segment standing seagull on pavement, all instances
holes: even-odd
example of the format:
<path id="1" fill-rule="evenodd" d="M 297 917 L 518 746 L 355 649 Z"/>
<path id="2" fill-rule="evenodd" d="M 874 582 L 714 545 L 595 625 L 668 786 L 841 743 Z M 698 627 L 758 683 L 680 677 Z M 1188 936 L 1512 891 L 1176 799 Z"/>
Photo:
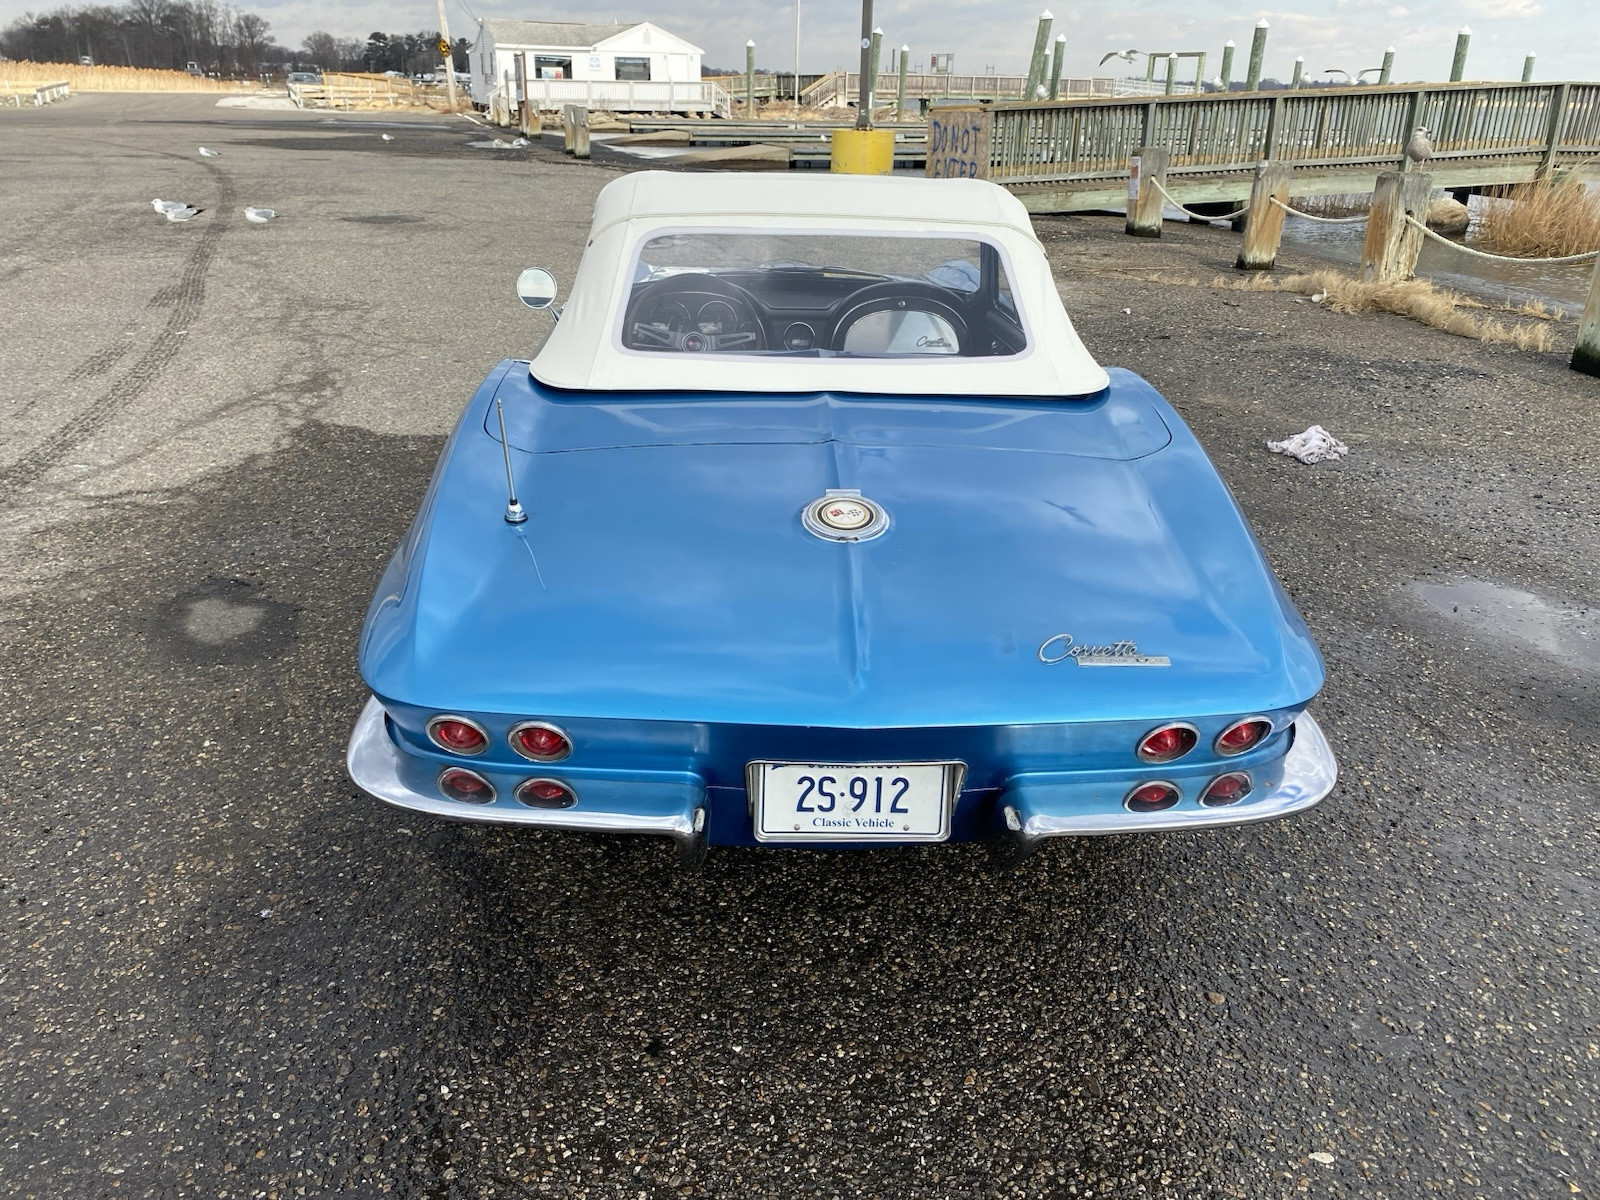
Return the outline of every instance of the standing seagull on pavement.
<path id="1" fill-rule="evenodd" d="M 1405 170 L 1419 169 L 1434 155 L 1435 149 L 1430 137 L 1428 129 L 1424 126 L 1417 126 L 1404 148 L 1404 154 L 1407 161 Z"/>

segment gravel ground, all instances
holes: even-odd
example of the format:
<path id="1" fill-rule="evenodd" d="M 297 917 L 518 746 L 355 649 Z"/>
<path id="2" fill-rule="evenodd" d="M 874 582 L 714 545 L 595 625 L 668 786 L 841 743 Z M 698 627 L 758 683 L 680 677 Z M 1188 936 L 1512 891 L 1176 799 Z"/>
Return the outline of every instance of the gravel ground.
<path id="1" fill-rule="evenodd" d="M 0 791 L 0 1197 L 417 1197 L 1556 1197 L 1600 1192 L 1595 830 L 1600 615 L 1595 606 L 1599 382 L 1567 371 L 1565 353 L 1523 353 L 1467 342 L 1390 317 L 1346 318 L 1289 297 L 1141 283 L 1143 268 L 1208 278 L 1231 270 L 1236 234 L 1172 224 L 1158 243 L 1123 238 L 1118 217 L 1040 219 L 1067 306 L 1099 359 L 1140 370 L 1173 399 L 1213 454 L 1328 657 L 1329 684 L 1316 710 L 1342 760 L 1342 784 L 1320 809 L 1269 827 L 1051 844 L 1016 873 L 996 873 L 976 846 L 848 854 L 714 850 L 702 872 L 681 873 L 664 843 L 433 825 L 369 801 L 343 775 L 342 746 L 363 698 L 353 648 L 366 600 L 469 390 L 498 358 L 530 350 L 545 326 L 511 299 L 516 270 L 538 262 L 570 281 L 595 193 L 615 170 L 549 153 L 470 151 L 466 122 L 219 110 L 200 98 L 84 96 L 48 109 L 0 112 L 0 414 Z M 1318 421 L 1351 445 L 1347 460 L 1305 468 L 1262 447 Z M 208 209 L 186 226 L 153 215 L 152 195 Z M 243 204 L 278 208 L 280 222 L 246 225 Z"/>

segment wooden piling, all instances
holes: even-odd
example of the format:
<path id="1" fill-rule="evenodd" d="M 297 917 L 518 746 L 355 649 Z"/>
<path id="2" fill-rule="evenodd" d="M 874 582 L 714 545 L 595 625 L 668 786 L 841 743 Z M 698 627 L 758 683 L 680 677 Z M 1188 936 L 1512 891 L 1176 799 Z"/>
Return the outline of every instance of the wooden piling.
<path id="1" fill-rule="evenodd" d="M 1049 90 L 1049 99 L 1054 100 L 1059 98 L 1067 39 L 1065 34 L 1056 36 L 1051 64 L 1051 80 Z"/>
<path id="2" fill-rule="evenodd" d="M 1262 17 L 1255 29 L 1249 58 L 1247 79 L 1245 86 L 1246 91 L 1258 91 L 1263 65 L 1264 53 L 1270 24 Z"/>
<path id="3" fill-rule="evenodd" d="M 755 86 L 754 82 L 755 66 L 755 44 L 752 39 L 748 39 L 746 45 L 746 66 L 745 77 L 746 91 L 745 114 L 747 120 L 755 116 Z"/>
<path id="4" fill-rule="evenodd" d="M 1429 173 L 1388 171 L 1378 174 L 1367 225 L 1361 265 L 1361 280 L 1370 283 L 1398 282 L 1412 278 L 1422 239 L 1422 231 L 1405 219 L 1407 215 L 1424 223 L 1432 190 L 1432 177 Z"/>
<path id="5" fill-rule="evenodd" d="M 1224 43 L 1221 67 L 1219 77 L 1224 92 L 1231 90 L 1233 61 L 1236 48 L 1235 44 L 1231 39 Z"/>
<path id="6" fill-rule="evenodd" d="M 1024 99 L 1030 102 L 1036 98 L 1036 90 L 1044 80 L 1046 50 L 1050 43 L 1050 35 L 1053 23 L 1053 15 L 1047 10 L 1041 14 L 1036 30 L 1035 41 L 1030 55 L 1029 66 L 1025 84 Z"/>
<path id="7" fill-rule="evenodd" d="M 1393 67 L 1396 50 L 1391 46 L 1385 50 L 1382 62 L 1378 81 L 1379 85 L 1388 85 L 1391 81 Z"/>
<path id="8" fill-rule="evenodd" d="M 1600 261 L 1597 261 L 1577 335 L 1577 340 L 1570 364 L 1571 368 L 1589 375 L 1600 377 Z"/>
<path id="9" fill-rule="evenodd" d="M 590 158 L 590 144 L 588 118 L 589 112 L 587 105 L 569 104 L 563 108 L 563 127 L 567 152 L 578 158 L 585 159 Z"/>
<path id="10" fill-rule="evenodd" d="M 1152 147 L 1140 146 L 1131 161 L 1125 231 L 1129 236 L 1156 238 L 1161 237 L 1164 200 L 1155 184 L 1164 185 L 1170 154 L 1168 150 Z"/>
<path id="11" fill-rule="evenodd" d="M 1463 26 L 1457 35 L 1450 77 L 1450 82 L 1460 82 L 1464 77 L 1464 71 L 1471 38 L 1471 32 L 1470 27 Z"/>
<path id="12" fill-rule="evenodd" d="M 576 106 L 569 103 L 562 106 L 561 113 L 564 153 L 572 154 L 575 146 L 575 129 L 574 110 Z"/>
<path id="13" fill-rule="evenodd" d="M 1252 271 L 1273 269 L 1280 243 L 1286 212 L 1274 200 L 1287 204 L 1293 171 L 1288 163 L 1268 160 L 1258 164 L 1254 176 L 1248 211 L 1245 216 L 1243 245 L 1236 261 L 1236 269 Z"/>
<path id="14" fill-rule="evenodd" d="M 1525 58 L 1520 82 L 1527 83 L 1532 81 L 1537 56 L 1535 52 L 1529 52 Z"/>

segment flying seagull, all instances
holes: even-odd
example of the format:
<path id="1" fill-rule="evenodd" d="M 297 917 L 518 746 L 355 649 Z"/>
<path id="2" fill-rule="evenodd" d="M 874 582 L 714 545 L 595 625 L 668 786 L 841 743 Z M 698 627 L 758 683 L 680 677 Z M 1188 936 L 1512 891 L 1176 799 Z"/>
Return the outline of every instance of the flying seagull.
<path id="1" fill-rule="evenodd" d="M 1146 53 L 1135 49 L 1129 49 L 1121 52 L 1109 52 L 1101 59 L 1099 65 L 1103 65 L 1112 58 L 1117 58 L 1123 60 L 1131 65 L 1136 57 Z"/>
<path id="2" fill-rule="evenodd" d="M 220 153 L 203 146 L 199 146 L 199 156 L 206 157 L 221 157 Z"/>
<path id="3" fill-rule="evenodd" d="M 1370 74 L 1381 75 L 1382 67 L 1366 68 L 1354 75 L 1346 70 L 1337 68 L 1326 69 L 1321 73 L 1329 75 L 1343 75 L 1348 82 L 1357 82 Z"/>
<path id="4" fill-rule="evenodd" d="M 1419 168 L 1434 155 L 1435 149 L 1428 130 L 1426 126 L 1417 126 L 1404 148 L 1404 154 L 1407 161 L 1406 169 L 1410 169 L 1414 165 Z"/>
<path id="5" fill-rule="evenodd" d="M 243 211 L 247 220 L 253 223 L 265 224 L 275 219 L 278 215 L 275 211 L 269 208 L 245 207 Z"/>

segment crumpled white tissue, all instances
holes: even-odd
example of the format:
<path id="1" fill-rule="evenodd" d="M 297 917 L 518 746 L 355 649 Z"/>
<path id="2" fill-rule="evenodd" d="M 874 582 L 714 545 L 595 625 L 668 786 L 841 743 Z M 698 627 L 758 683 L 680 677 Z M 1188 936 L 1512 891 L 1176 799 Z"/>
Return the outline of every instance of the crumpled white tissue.
<path id="1" fill-rule="evenodd" d="M 1348 447 L 1330 434 L 1322 426 L 1314 424 L 1303 432 L 1280 441 L 1267 441 L 1266 446 L 1270 451 L 1290 456 L 1303 463 L 1312 464 L 1327 460 L 1336 460 L 1348 454 Z"/>

